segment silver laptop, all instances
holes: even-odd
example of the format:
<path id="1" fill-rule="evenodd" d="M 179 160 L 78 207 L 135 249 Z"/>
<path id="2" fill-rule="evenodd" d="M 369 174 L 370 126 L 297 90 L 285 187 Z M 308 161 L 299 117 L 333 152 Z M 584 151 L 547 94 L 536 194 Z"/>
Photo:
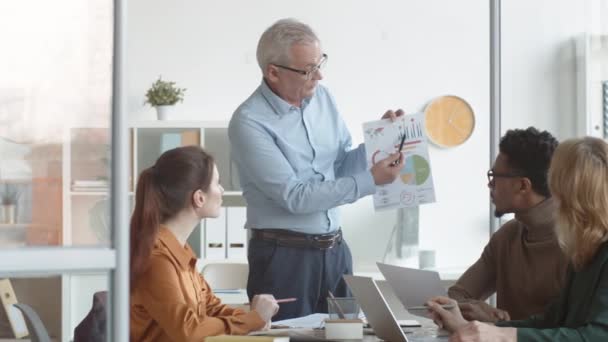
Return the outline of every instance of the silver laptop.
<path id="1" fill-rule="evenodd" d="M 376 336 L 386 341 L 397 342 L 421 342 L 426 341 L 430 342 L 448 340 L 444 337 L 430 336 L 413 336 L 408 339 L 396 320 L 393 314 L 379 289 L 372 278 L 347 275 L 343 275 L 344 279 L 360 305 L 364 313 Z"/>
<path id="2" fill-rule="evenodd" d="M 435 296 L 447 296 L 446 290 L 442 285 L 438 272 L 433 271 L 408 268 L 381 263 L 377 263 L 379 269 L 403 305 L 407 307 L 422 306 L 431 298 Z"/>
<path id="3" fill-rule="evenodd" d="M 389 283 L 385 280 L 374 280 L 376 284 L 392 312 L 394 316 L 398 321 L 403 320 L 413 319 L 413 316 L 407 311 L 402 303 L 398 297 L 397 297 Z"/>

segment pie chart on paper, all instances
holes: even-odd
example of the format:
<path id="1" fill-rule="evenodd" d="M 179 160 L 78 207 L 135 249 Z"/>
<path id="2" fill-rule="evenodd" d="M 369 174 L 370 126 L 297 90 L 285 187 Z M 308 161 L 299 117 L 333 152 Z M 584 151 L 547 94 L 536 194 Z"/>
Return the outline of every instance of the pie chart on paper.
<path id="1" fill-rule="evenodd" d="M 427 160 L 422 157 L 422 156 L 414 154 L 407 157 L 406 156 L 404 168 L 402 169 L 400 178 L 404 184 L 413 185 L 420 185 L 424 184 L 429 177 L 430 173 L 430 166 Z"/>

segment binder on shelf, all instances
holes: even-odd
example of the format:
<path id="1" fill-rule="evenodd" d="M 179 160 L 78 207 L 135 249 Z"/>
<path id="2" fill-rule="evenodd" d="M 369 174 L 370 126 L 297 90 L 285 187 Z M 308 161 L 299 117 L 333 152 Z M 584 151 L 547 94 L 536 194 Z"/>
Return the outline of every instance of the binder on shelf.
<path id="1" fill-rule="evenodd" d="M 162 133 L 161 138 L 161 143 L 160 152 L 161 154 L 168 150 L 181 146 L 181 143 L 182 139 L 181 134 L 177 133 Z"/>
<path id="2" fill-rule="evenodd" d="M 247 260 L 247 230 L 244 228 L 246 220 L 246 207 L 226 207 L 227 251 L 227 259 L 240 259 Z"/>
<path id="3" fill-rule="evenodd" d="M 211 260 L 226 259 L 226 208 L 222 206 L 219 217 L 205 219 L 205 259 Z"/>
<path id="4" fill-rule="evenodd" d="M 181 133 L 181 146 L 192 146 L 190 145 L 199 146 L 200 144 L 200 136 L 199 131 L 195 130 L 187 130 Z"/>

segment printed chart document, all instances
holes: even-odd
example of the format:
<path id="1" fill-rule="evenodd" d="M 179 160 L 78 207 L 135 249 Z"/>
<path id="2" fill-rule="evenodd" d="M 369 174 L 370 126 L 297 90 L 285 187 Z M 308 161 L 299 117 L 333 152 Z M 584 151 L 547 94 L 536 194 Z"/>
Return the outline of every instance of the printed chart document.
<path id="1" fill-rule="evenodd" d="M 328 314 L 320 313 L 316 313 L 310 315 L 296 318 L 288 319 L 277 321 L 273 321 L 272 324 L 273 328 L 276 327 L 299 328 L 307 328 L 316 329 L 324 327 L 324 322 L 329 316 Z"/>
<path id="2" fill-rule="evenodd" d="M 416 206 L 423 204 L 435 202 L 435 193 L 428 150 L 428 140 L 426 134 L 424 116 L 423 112 L 410 115 L 405 115 L 392 122 L 388 119 L 364 123 L 363 127 L 368 166 L 370 168 L 379 161 L 398 151 L 403 137 L 402 160 L 405 164 L 399 177 L 392 183 L 376 187 L 376 192 L 373 197 L 375 210 L 382 210 Z"/>

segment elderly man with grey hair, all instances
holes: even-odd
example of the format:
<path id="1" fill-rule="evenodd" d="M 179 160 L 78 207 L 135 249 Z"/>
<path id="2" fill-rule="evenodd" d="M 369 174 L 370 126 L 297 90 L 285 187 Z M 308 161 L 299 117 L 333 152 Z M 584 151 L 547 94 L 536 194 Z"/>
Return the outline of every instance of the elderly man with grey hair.
<path id="1" fill-rule="evenodd" d="M 247 100 L 237 108 L 230 121 L 229 130 L 232 157 L 238 169 L 244 196 L 247 202 L 247 219 L 245 228 L 252 230 L 248 254 L 249 267 L 248 294 L 250 298 L 259 293 L 271 293 L 277 298 L 296 298 L 294 302 L 282 303 L 275 320 L 302 316 L 317 312 L 327 312 L 327 297 L 332 294 L 338 297 L 349 296 L 349 292 L 342 278 L 342 274 L 352 274 L 352 256 L 342 234 L 337 207 L 374 193 L 376 185 L 391 183 L 395 180 L 403 166 L 400 153 L 396 152 L 368 169 L 364 144 L 353 149 L 350 134 L 336 107 L 335 101 L 326 88 L 318 83 L 323 77 L 320 71 L 329 59 L 316 35 L 310 27 L 293 19 L 284 19 L 276 22 L 263 33 L 258 43 L 257 57 L 263 76 L 261 84 Z M 403 110 L 389 110 L 382 117 L 393 119 L 403 114 Z"/>

